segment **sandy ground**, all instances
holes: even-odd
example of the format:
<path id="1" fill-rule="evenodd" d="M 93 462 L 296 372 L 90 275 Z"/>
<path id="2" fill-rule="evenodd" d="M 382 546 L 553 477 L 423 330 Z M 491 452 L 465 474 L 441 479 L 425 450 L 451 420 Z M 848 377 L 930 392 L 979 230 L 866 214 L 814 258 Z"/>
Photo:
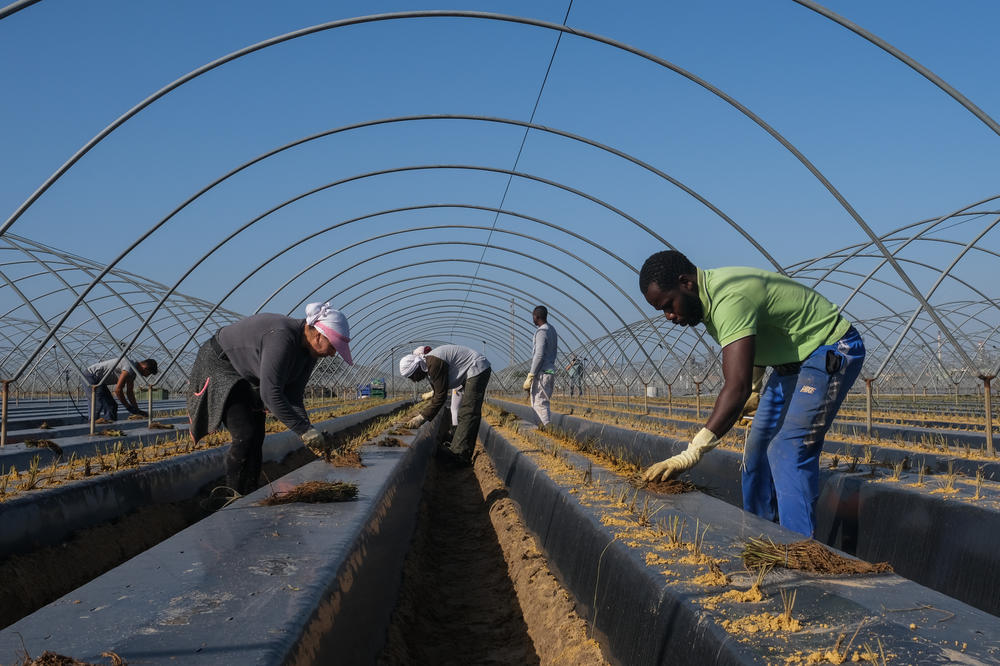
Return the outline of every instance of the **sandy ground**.
<path id="1" fill-rule="evenodd" d="M 573 598 L 552 575 L 534 537 L 524 529 L 516 508 L 485 455 L 477 455 L 474 469 L 448 469 L 432 463 L 413 547 L 405 567 L 402 593 L 389 632 L 389 642 L 379 661 L 384 664 L 606 664 L 595 641 L 588 638 L 586 622 L 577 615 Z"/>

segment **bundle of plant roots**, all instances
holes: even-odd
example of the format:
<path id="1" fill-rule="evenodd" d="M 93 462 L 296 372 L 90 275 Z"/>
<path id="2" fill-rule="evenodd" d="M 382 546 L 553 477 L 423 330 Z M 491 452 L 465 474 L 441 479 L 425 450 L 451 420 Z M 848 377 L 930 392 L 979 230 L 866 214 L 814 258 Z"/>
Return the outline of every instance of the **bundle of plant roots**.
<path id="1" fill-rule="evenodd" d="M 23 661 L 17 666 L 101 666 L 90 662 L 79 661 L 73 658 L 48 651 L 44 651 L 41 655 L 33 659 L 25 653 Z M 114 652 L 106 651 L 100 656 L 110 659 L 110 666 L 126 666 L 127 662 Z"/>
<path id="2" fill-rule="evenodd" d="M 687 480 L 675 479 L 670 479 L 666 481 L 648 481 L 643 478 L 643 473 L 641 472 L 629 476 L 629 484 L 636 488 L 644 489 L 661 494 L 681 494 L 696 491 L 698 487 L 693 483 Z"/>
<path id="3" fill-rule="evenodd" d="M 53 441 L 45 439 L 28 439 L 23 443 L 30 448 L 47 448 L 53 451 L 56 455 L 61 456 L 62 454 L 62 448 Z"/>
<path id="4" fill-rule="evenodd" d="M 357 497 L 358 487 L 355 483 L 339 482 L 310 481 L 298 485 L 288 491 L 276 492 L 261 502 L 267 506 L 297 502 L 312 503 L 322 503 L 348 501 Z"/>
<path id="5" fill-rule="evenodd" d="M 889 573 L 893 571 L 891 566 L 885 562 L 874 564 L 841 556 L 815 540 L 804 540 L 786 544 L 776 544 L 769 538 L 748 538 L 741 553 L 744 565 L 751 570 L 767 567 L 781 567 L 809 572 L 829 574 L 856 574 Z"/>

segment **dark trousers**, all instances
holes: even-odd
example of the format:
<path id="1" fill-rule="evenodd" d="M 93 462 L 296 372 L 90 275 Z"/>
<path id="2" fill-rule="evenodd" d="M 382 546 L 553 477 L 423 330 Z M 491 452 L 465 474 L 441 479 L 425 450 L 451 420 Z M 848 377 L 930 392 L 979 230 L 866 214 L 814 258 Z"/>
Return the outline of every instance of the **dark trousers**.
<path id="1" fill-rule="evenodd" d="M 229 487 L 244 495 L 257 489 L 262 465 L 262 448 L 265 437 L 265 413 L 258 394 L 246 380 L 236 383 L 228 396 L 223 413 L 223 423 L 231 434 L 232 442 L 226 461 L 226 482 Z"/>
<path id="2" fill-rule="evenodd" d="M 107 385 L 101 385 L 97 387 L 96 392 L 92 393 L 91 383 L 84 382 L 83 386 L 85 392 L 88 397 L 88 405 L 92 399 L 96 402 L 96 407 L 94 410 L 94 419 L 103 418 L 110 421 L 116 421 L 118 416 L 118 406 L 110 390 Z M 87 416 L 89 420 L 89 412 Z"/>
<path id="3" fill-rule="evenodd" d="M 458 409 L 458 422 L 452 442 L 451 447 L 452 452 L 467 460 L 471 459 L 476 442 L 481 419 L 481 413 L 487 386 L 492 370 L 488 368 L 481 373 L 466 379 L 462 399 Z"/>

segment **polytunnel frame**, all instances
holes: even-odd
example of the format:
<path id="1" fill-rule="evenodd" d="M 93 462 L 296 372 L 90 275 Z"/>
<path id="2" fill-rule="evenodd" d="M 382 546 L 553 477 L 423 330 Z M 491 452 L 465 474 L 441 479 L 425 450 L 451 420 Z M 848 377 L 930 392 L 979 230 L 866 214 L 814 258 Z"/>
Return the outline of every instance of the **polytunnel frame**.
<path id="1" fill-rule="evenodd" d="M 971 362 L 950 332 L 938 318 L 934 309 L 927 303 L 909 277 L 888 253 L 862 217 L 810 161 L 791 143 L 754 113 L 733 98 L 707 82 L 662 58 L 603 36 L 536 19 L 481 12 L 435 10 L 400 12 L 345 19 L 319 24 L 271 38 L 231 53 L 196 69 L 155 92 L 108 126 L 81 148 L 33 193 L 0 228 L 0 236 L 70 167 L 106 136 L 144 108 L 186 82 L 233 60 L 274 45 L 318 32 L 348 26 L 387 20 L 403 20 L 413 18 L 466 18 L 501 21 L 533 26 L 574 35 L 623 50 L 665 67 L 707 90 L 732 106 L 756 123 L 796 157 L 822 184 L 876 244 L 911 292 L 941 328 L 960 356 Z M 929 78 L 998 133 L 996 123 L 991 123 L 989 117 L 937 77 L 904 54 L 866 32 L 855 29 L 857 33 L 876 44 Z M 825 9 L 813 2 L 799 2 L 850 29 L 854 26 L 834 14 L 821 11 Z M 53 333 L 52 331 L 38 348 L 44 348 Z M 24 7 L 18 6 L 13 12 Z"/>
<path id="2" fill-rule="evenodd" d="M 417 285 L 395 292 L 397 295 L 412 291 L 418 291 L 423 294 L 431 293 L 435 293 L 443 291 L 453 292 L 465 290 L 469 293 L 473 293 L 490 297 L 497 298 L 497 291 L 485 291 L 468 286 L 467 281 L 443 281 Z M 556 308 L 549 308 L 550 320 L 554 320 L 561 327 L 557 330 L 566 330 L 572 338 L 576 340 L 578 348 L 586 344 L 575 329 L 577 328 Z M 389 305 L 385 303 L 379 304 L 377 301 L 366 305 L 359 312 L 371 307 L 376 306 L 369 314 L 373 314 L 383 308 Z M 408 282 L 412 280 L 393 280 L 392 286 L 404 281 Z M 533 339 L 533 336 L 524 333 L 524 337 L 529 340 Z M 511 333 L 513 334 L 515 330 L 514 325 L 512 320 L 511 325 Z M 379 288 L 375 288 L 365 293 L 371 293 Z M 524 326 L 521 326 L 518 330 L 524 332 Z M 530 350 L 531 346 L 530 342 L 525 346 Z M 356 351 L 352 353 L 357 356 L 361 351 Z M 501 349 L 507 345 L 503 344 L 497 348 Z M 564 334 L 560 333 L 560 340 L 562 340 Z M 355 323 L 359 325 L 364 318 Z M 519 362 L 518 366 L 523 365 L 524 362 Z M 523 302 L 533 302 L 526 299 Z M 565 329 L 563 329 L 563 322 L 565 322 Z M 393 345 L 394 350 L 398 345 Z M 506 303 L 506 299 L 500 301 Z M 455 285 L 453 286 L 442 286 L 444 285 Z M 435 287 L 429 290 L 428 287 Z M 394 315 L 399 312 L 393 312 Z M 506 315 L 507 311 L 502 314 Z M 489 280 L 491 282 L 497 281 Z"/>
<path id="3" fill-rule="evenodd" d="M 0 229 L 1 236 L 20 215 L 70 167 L 95 145 L 118 126 L 160 97 L 186 82 L 225 63 L 258 50 L 299 37 L 334 28 L 384 20 L 430 17 L 460 17 L 504 21 L 539 27 L 572 34 L 630 52 L 674 71 L 719 97 L 751 119 L 792 153 L 827 189 L 873 241 L 916 299 L 927 312 L 967 364 L 971 366 L 972 362 L 950 331 L 940 319 L 935 309 L 924 299 L 912 281 L 877 238 L 864 220 L 811 162 L 781 135 L 740 103 L 705 81 L 661 58 L 598 35 L 535 19 L 477 12 L 434 10 L 436 11 L 402 12 L 328 22 L 266 40 L 209 63 L 156 92 L 106 128 L 83 147 L 22 204 Z M 837 22 L 879 46 L 927 77 L 999 134 L 996 123 L 940 79 L 898 50 L 813 2 L 797 0 L 801 4 Z M 3 380 L 5 408 L 9 381 L 15 381 L 63 323 L 65 318 L 55 325 L 17 373 L 17 378 Z M 0 19 L 33 3 L 21 1 L 4 9 Z M 86 292 L 73 304 L 73 311 Z M 124 348 L 119 359 L 128 353 Z"/>
<path id="4" fill-rule="evenodd" d="M 442 278 L 442 277 L 462 279 L 466 280 L 461 284 L 466 284 L 468 279 L 472 276 L 455 273 L 449 273 L 427 274 L 426 273 L 416 278 L 402 278 L 389 282 L 381 284 L 355 297 L 346 303 L 350 304 L 361 298 L 381 289 L 386 288 L 404 282 L 409 282 L 414 279 Z M 493 283 L 514 291 L 525 296 L 531 296 L 533 295 L 519 288 L 489 278 L 481 277 L 476 277 L 480 281 Z M 597 321 L 597 318 L 583 303 L 563 290 L 553 287 L 555 289 L 586 311 Z M 337 296 L 358 286 L 367 280 L 360 280 L 338 292 Z M 417 265 L 423 265 L 427 263 L 435 263 L 435 260 L 409 264 L 399 268 L 407 268 Z M 569 321 L 558 309 L 550 308 L 550 312 L 555 312 L 564 320 Z M 535 299 L 524 298 L 525 302 L 535 302 Z M 516 297 L 507 291 L 505 295 L 510 295 L 513 301 Z M 517 272 L 526 277 L 532 277 L 527 274 L 522 272 Z M 574 332 L 574 336 L 580 342 L 580 337 Z M 593 339 L 588 337 L 588 341 Z M 568 329 L 572 331 L 572 327 Z"/>

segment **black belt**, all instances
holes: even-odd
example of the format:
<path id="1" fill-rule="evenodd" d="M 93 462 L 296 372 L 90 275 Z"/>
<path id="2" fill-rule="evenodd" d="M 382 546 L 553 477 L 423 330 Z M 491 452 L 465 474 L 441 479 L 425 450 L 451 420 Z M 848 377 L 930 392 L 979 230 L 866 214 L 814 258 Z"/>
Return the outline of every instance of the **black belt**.
<path id="1" fill-rule="evenodd" d="M 787 376 L 797 374 L 799 373 L 803 362 L 801 361 L 796 362 L 772 366 L 775 373 L 781 376 Z"/>

